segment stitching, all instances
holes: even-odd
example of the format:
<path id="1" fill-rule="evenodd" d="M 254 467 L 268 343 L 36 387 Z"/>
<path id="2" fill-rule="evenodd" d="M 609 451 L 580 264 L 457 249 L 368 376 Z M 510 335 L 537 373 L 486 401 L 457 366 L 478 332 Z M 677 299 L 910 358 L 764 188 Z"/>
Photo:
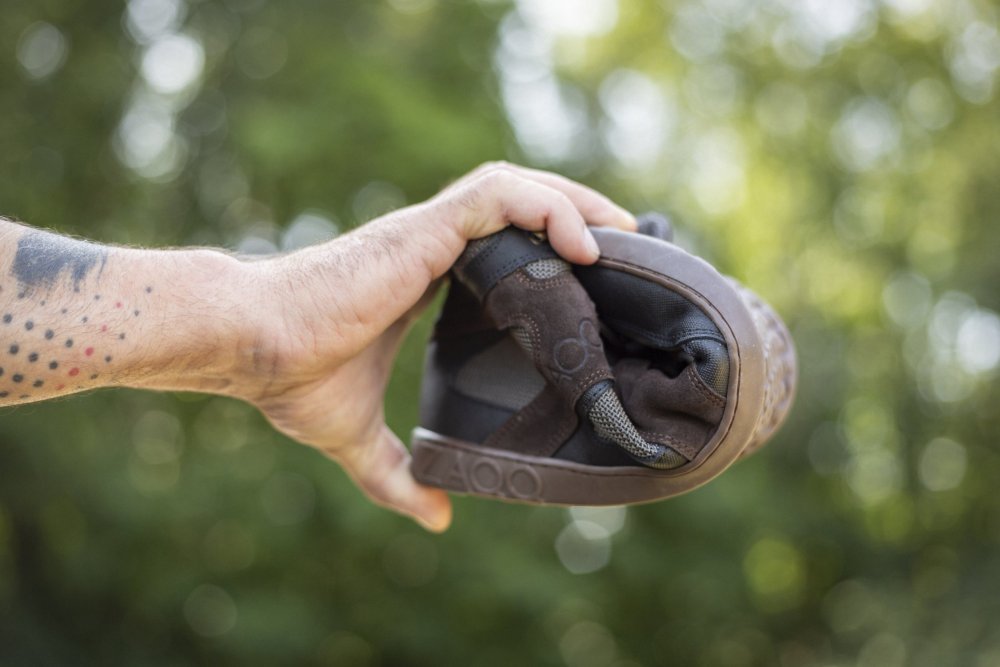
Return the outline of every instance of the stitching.
<path id="1" fill-rule="evenodd" d="M 674 437 L 664 433 L 643 430 L 638 432 L 648 441 L 656 442 L 660 440 L 665 440 L 666 442 L 660 444 L 667 444 L 690 460 L 694 459 L 699 453 L 701 448 L 681 441 Z"/>
<path id="2" fill-rule="evenodd" d="M 542 279 L 541 280 L 532 278 L 523 271 L 523 267 L 519 267 L 519 270 L 514 275 L 516 280 L 526 289 L 533 291 L 545 291 L 566 285 L 572 281 L 575 282 L 575 277 L 570 273 L 560 275 L 552 278 Z"/>
<path id="3" fill-rule="evenodd" d="M 663 334 L 630 324 L 622 320 L 613 318 L 605 318 L 605 323 L 615 329 L 627 334 L 637 335 L 646 337 L 654 341 L 670 347 L 678 346 L 693 339 L 706 338 L 721 343 L 725 345 L 725 339 L 715 330 L 694 328 L 677 330 L 677 337 L 669 337 Z"/>
<path id="4" fill-rule="evenodd" d="M 720 407 L 724 407 L 725 403 L 725 399 L 719 395 L 706 385 L 692 364 L 683 372 L 690 377 L 688 378 L 693 384 L 695 390 L 703 397 L 714 405 Z"/>

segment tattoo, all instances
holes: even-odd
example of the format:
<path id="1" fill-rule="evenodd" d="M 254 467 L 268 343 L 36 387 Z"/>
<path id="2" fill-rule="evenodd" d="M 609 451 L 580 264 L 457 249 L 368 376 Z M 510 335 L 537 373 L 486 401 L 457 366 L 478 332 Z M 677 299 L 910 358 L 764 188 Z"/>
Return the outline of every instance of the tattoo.
<path id="1" fill-rule="evenodd" d="M 22 288 L 19 297 L 23 298 L 29 290 L 41 287 L 51 288 L 65 271 L 73 283 L 74 290 L 79 291 L 81 282 L 85 279 L 94 267 L 100 266 L 99 273 L 103 268 L 107 258 L 107 250 L 97 245 L 44 232 L 28 231 L 20 238 L 12 269 L 13 274 Z"/>
<path id="2" fill-rule="evenodd" d="M 101 246 L 37 231 L 27 231 L 18 242 L 10 274 L 18 283 L 12 287 L 0 286 L 0 290 L 10 303 L 0 311 L 0 348 L 0 399 L 38 400 L 48 393 L 81 390 L 93 385 L 83 380 L 96 381 L 114 368 L 115 357 L 121 357 L 129 326 L 142 315 L 154 286 L 139 283 L 130 294 L 94 289 L 108 259 L 109 251 Z M 78 309 L 61 299 L 71 284 L 74 290 L 64 298 L 76 302 Z M 36 394 L 20 393 L 31 388 L 38 390 Z M 15 294 L 20 301 L 11 301 Z"/>

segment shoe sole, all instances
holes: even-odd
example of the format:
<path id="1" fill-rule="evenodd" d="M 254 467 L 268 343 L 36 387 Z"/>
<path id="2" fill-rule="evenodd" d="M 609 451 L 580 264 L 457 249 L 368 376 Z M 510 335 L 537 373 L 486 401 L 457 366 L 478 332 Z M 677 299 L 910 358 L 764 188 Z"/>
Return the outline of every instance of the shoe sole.
<path id="1" fill-rule="evenodd" d="M 695 459 L 680 468 L 664 471 L 635 466 L 617 467 L 593 466 L 551 458 L 536 457 L 486 447 L 418 428 L 413 431 L 411 471 L 418 482 L 459 493 L 534 504 L 579 505 L 613 505 L 642 503 L 679 495 L 705 484 L 731 465 L 762 431 L 772 430 L 776 412 L 787 412 L 795 382 L 795 357 L 790 335 L 771 310 L 758 299 L 749 299 L 708 263 L 667 242 L 616 230 L 592 229 L 601 250 L 600 265 L 630 273 L 665 286 L 693 301 L 716 323 L 726 342 L 731 364 L 726 406 L 717 430 Z M 669 267 L 670 276 L 649 270 L 648 265 Z M 768 337 L 766 346 L 759 325 Z M 772 345 L 774 339 L 784 345 Z"/>

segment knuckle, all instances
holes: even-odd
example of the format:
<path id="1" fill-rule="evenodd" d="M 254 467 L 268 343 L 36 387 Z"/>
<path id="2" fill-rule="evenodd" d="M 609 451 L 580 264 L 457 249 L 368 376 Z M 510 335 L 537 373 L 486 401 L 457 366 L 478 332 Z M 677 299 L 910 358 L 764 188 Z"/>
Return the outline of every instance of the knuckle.
<path id="1" fill-rule="evenodd" d="M 572 201 L 566 194 L 556 191 L 552 191 L 550 198 L 550 210 L 562 213 L 570 213 L 577 210 Z"/>
<path id="2" fill-rule="evenodd" d="M 495 192 L 505 190 L 513 186 L 519 178 L 512 170 L 506 169 L 496 169 L 484 173 L 479 180 L 482 185 L 486 190 Z"/>
<path id="3" fill-rule="evenodd" d="M 498 160 L 496 161 L 490 161 L 481 165 L 477 170 L 483 172 L 483 173 L 493 171 L 513 171 L 513 165 L 503 160 Z"/>

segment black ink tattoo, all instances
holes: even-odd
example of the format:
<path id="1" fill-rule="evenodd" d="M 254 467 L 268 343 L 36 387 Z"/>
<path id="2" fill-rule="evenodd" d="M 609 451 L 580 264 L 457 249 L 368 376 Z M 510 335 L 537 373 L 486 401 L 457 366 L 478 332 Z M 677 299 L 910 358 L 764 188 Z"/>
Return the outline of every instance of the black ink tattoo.
<path id="1" fill-rule="evenodd" d="M 12 344 L 9 348 L 9 353 L 12 355 L 16 355 L 19 351 L 19 346 L 16 344 Z"/>
<path id="2" fill-rule="evenodd" d="M 107 257 L 107 250 L 97 245 L 40 231 L 28 231 L 18 240 L 18 247 L 12 268 L 12 273 L 22 288 L 20 298 L 24 298 L 29 290 L 41 287 L 51 288 L 64 272 L 72 281 L 75 290 L 79 290 L 80 284 L 95 267 L 99 266 L 99 273 L 103 270 Z"/>

